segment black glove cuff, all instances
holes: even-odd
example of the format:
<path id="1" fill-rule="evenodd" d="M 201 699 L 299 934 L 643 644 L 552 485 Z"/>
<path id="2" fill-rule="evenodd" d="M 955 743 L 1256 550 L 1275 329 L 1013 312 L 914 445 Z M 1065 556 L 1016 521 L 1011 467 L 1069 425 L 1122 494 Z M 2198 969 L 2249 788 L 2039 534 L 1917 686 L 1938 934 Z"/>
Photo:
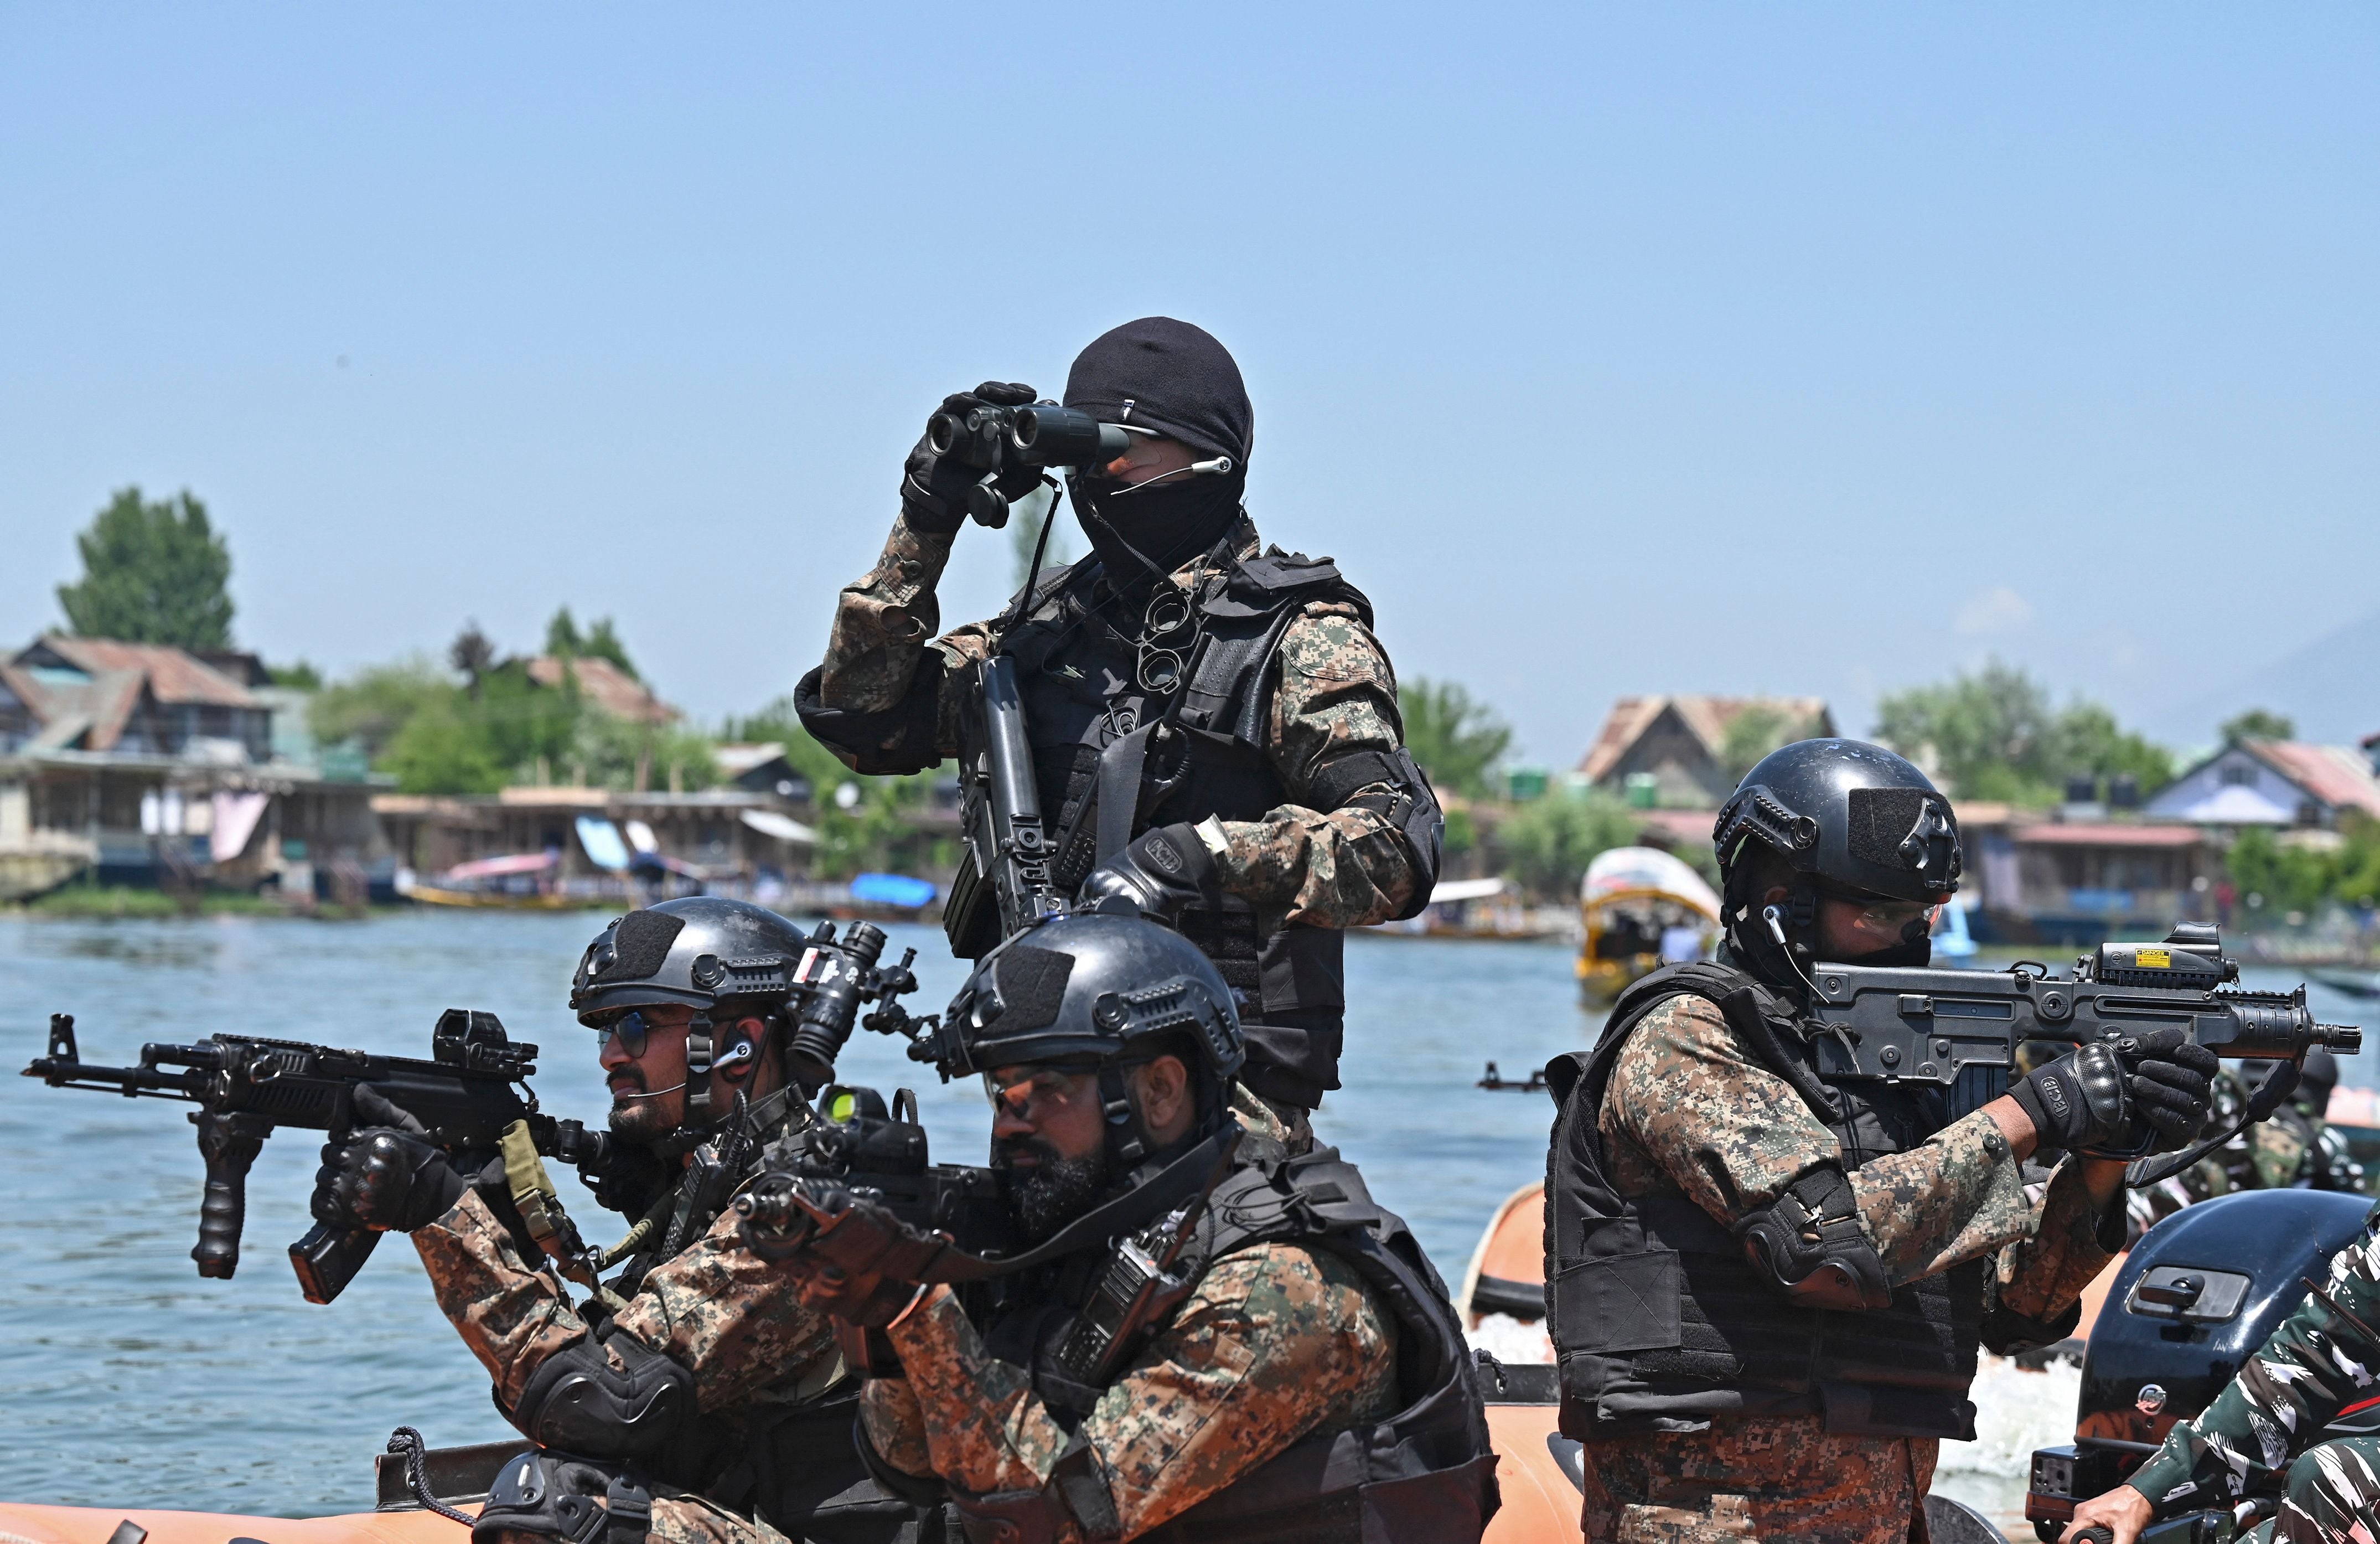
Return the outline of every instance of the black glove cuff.
<path id="1" fill-rule="evenodd" d="M 920 489 L 913 478 L 905 476 L 901 491 L 902 512 L 910 529 L 922 534 L 954 536 L 965 520 L 966 515 L 963 505 L 956 506 Z"/>

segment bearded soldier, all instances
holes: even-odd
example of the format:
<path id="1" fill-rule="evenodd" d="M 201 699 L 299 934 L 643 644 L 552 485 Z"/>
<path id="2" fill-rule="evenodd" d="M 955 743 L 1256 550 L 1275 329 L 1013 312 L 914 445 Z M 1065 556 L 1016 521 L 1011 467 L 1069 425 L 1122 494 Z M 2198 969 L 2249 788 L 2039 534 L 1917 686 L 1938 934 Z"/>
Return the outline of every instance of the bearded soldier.
<path id="1" fill-rule="evenodd" d="M 1622 994 L 1595 1051 L 1558 1059 L 1547 1071 L 1561 1107 L 1549 1156 L 1546 1275 L 1566 1433 L 1583 1442 L 1584 1529 L 1588 1539 L 1789 1538 L 1898 1544 L 1911 1536 L 1942 1438 L 1973 1439 L 1968 1393 L 1979 1344 L 2001 1352 L 2058 1341 L 2076 1323 L 2078 1295 L 2124 1241 L 2121 1161 L 2070 1155 L 2032 1202 L 2019 1168 L 2039 1148 L 2081 1154 L 2130 1143 L 2143 1125 L 2177 1144 L 2203 1122 L 2215 1057 L 2169 1029 L 2083 1047 L 2023 1075 L 2007 1093 L 1955 1119 L 1940 1088 L 1828 1078 L 1813 1049 L 1809 976 L 1825 963 L 1925 965 L 1933 911 L 1954 892 L 1961 861 L 1949 804 L 1914 766 L 1877 746 L 1828 738 L 1788 745 L 1754 767 L 1719 814 L 1715 837 L 1723 881 L 1725 942 L 1717 963 L 1667 967 Z"/>
<path id="2" fill-rule="evenodd" d="M 829 1069 L 789 1057 L 790 1011 L 808 941 L 777 915 L 743 901 L 693 897 L 615 918 L 589 946 L 574 980 L 570 1003 L 600 1035 L 622 1158 L 599 1183 L 599 1199 L 642 1218 L 630 1234 L 623 1270 L 589 1299 L 575 1303 L 528 1233 L 522 1212 L 546 1204 L 501 1161 L 469 1169 L 423 1137 L 419 1122 L 372 1095 L 358 1094 L 358 1112 L 378 1122 L 324 1148 L 312 1210 L 327 1224 L 408 1232 L 446 1315 L 492 1377 L 496 1404 L 537 1447 L 504 1469 L 474 1530 L 475 1544 L 757 1544 L 756 1515 L 779 1534 L 825 1544 L 870 1544 L 912 1537 L 914 1511 L 871 1484 L 852 1452 L 856 1390 L 834 1351 L 832 1328 L 735 1244 L 735 1218 L 720 1216 L 736 1187 L 771 1161 L 782 1162 L 811 1118 L 801 1082 L 822 1082 Z"/>
<path id="3" fill-rule="evenodd" d="M 1127 452 L 1073 478 L 1070 495 L 1093 554 L 1035 577 L 1013 628 L 981 622 L 941 634 L 935 590 L 982 473 L 922 440 L 906 465 L 900 513 L 877 566 L 843 593 L 823 665 L 802 678 L 795 698 L 805 726 L 858 772 L 904 774 L 981 751 L 968 709 L 978 663 L 997 652 L 1015 659 L 1042 811 L 1051 821 L 1054 881 L 1091 901 L 1120 895 L 1193 939 L 1248 1004 L 1246 1084 L 1296 1125 L 1338 1082 L 1344 1003 L 1341 929 L 1419 914 L 1435 882 L 1442 822 L 1430 787 L 1403 748 L 1394 675 L 1372 629 L 1371 605 L 1330 563 L 1263 547 L 1243 506 L 1253 412 L 1233 359 L 1200 328 L 1160 316 L 1125 323 L 1092 342 L 1071 369 L 1064 402 L 1129 432 Z M 988 893 L 963 871 L 945 921 L 957 954 L 977 959 L 1000 940 Z M 948 411 L 1031 402 L 1030 387 L 993 383 L 946 400 Z"/>
<path id="4" fill-rule="evenodd" d="M 1402 1222 L 1372 1202 L 1356 1170 L 1328 1148 L 1292 1156 L 1257 1101 L 1230 1105 L 1243 1050 L 1231 994 L 1210 962 L 1178 935 L 1133 916 L 1062 917 L 1020 933 L 982 960 L 942 1022 L 959 1028 L 941 1070 L 981 1075 L 993 1106 L 993 1155 L 1026 1248 L 998 1277 L 953 1291 L 945 1246 L 845 1191 L 818 1193 L 816 1230 L 785 1265 L 807 1302 L 880 1335 L 891 1355 L 863 1392 L 866 1451 L 889 1486 L 949 1499 L 973 1544 L 1150 1539 L 1173 1544 L 1299 1538 L 1327 1544 L 1467 1544 L 1496 1505 L 1493 1464 L 1471 1362 L 1441 1283 Z"/>

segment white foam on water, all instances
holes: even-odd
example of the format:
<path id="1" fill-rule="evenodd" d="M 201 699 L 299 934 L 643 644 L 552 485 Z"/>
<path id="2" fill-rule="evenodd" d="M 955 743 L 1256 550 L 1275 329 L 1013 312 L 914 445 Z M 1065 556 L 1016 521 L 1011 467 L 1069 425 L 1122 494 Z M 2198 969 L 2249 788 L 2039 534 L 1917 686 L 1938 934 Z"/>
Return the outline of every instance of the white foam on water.
<path id="1" fill-rule="evenodd" d="M 1555 1359 L 1548 1331 L 1542 1319 L 1524 1321 L 1507 1314 L 1492 1313 L 1483 1315 L 1478 1325 L 1467 1331 L 1466 1339 L 1474 1349 L 1486 1351 L 1506 1365 L 1551 1364 Z"/>
<path id="2" fill-rule="evenodd" d="M 2031 1455 L 2035 1449 L 2071 1441 L 2080 1393 L 2081 1368 L 2071 1362 L 2058 1360 L 2040 1372 L 2022 1368 L 2007 1359 L 1983 1352 L 1971 1396 L 1977 1407 L 1977 1439 L 1973 1442 L 1945 1441 L 1940 1447 L 1939 1469 L 2019 1478 L 2028 1477 Z"/>

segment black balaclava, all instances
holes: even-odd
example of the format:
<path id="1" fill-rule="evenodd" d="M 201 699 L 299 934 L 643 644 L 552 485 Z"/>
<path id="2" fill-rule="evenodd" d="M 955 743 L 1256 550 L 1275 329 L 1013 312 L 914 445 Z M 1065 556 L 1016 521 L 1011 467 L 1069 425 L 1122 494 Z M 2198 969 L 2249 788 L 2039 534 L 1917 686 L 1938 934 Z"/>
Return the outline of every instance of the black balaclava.
<path id="1" fill-rule="evenodd" d="M 1110 421 L 1146 428 L 1191 446 L 1204 458 L 1230 457 L 1230 473 L 1180 474 L 1146 488 L 1123 491 L 1080 476 L 1073 484 L 1078 519 L 1113 583 L 1123 589 L 1139 588 L 1213 547 L 1230 530 L 1239 513 L 1253 432 L 1253 411 L 1238 368 L 1227 350 L 1203 329 L 1171 318 L 1148 317 L 1125 323 L 1101 335 L 1082 351 L 1070 371 L 1063 404 Z M 1157 567 L 1153 576 L 1139 559 L 1144 557 Z"/>

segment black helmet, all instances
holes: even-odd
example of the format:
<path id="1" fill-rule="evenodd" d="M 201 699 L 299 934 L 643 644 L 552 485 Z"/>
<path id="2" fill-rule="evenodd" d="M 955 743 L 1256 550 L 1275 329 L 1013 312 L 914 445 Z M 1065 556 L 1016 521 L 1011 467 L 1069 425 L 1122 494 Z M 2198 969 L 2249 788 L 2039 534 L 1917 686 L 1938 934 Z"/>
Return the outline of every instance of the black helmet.
<path id="1" fill-rule="evenodd" d="M 1803 976 L 1811 952 L 1808 940 L 1820 894 L 1940 904 L 1955 893 L 1962 866 L 1957 820 L 1949 801 L 1913 763 L 1884 748 L 1852 740 L 1828 738 L 1794 742 L 1767 756 L 1748 772 L 1718 814 L 1713 839 L 1723 879 L 1724 926 L 1736 951 L 1752 967 L 1779 984 L 1792 985 Z M 1772 867 L 1750 861 L 1755 842 L 1776 856 L 1794 878 L 1778 927 L 1787 934 L 1783 948 L 1755 904 L 1755 877 Z M 1865 956 L 1875 964 L 1924 965 L 1930 957 L 1930 940 L 1921 937 L 1884 955 Z"/>
<path id="2" fill-rule="evenodd" d="M 762 1055 L 764 1045 L 719 1045 L 712 1037 L 715 1026 L 758 1015 L 774 1031 L 788 1021 L 783 1008 L 802 982 L 802 967 L 812 942 L 786 919 L 757 904 L 718 897 L 698 896 L 670 901 L 613 919 L 589 946 L 573 979 L 570 1005 L 590 1027 L 623 1009 L 658 1003 L 681 1003 L 697 1011 L 688 1033 L 686 1119 L 674 1141 L 684 1147 L 701 1137 L 714 1114 L 712 1069 L 721 1057 Z M 794 1069 L 807 1082 L 816 1083 L 815 1069 Z"/>
<path id="3" fill-rule="evenodd" d="M 1128 1165 L 1146 1156 L 1146 1136 L 1123 1094 L 1121 1068 L 1166 1052 L 1187 1052 L 1199 1089 L 1199 1136 L 1212 1130 L 1222 1120 L 1227 1085 L 1245 1061 L 1245 1043 L 1232 992 L 1208 957 L 1178 932 L 1138 918 L 1087 913 L 1056 917 L 1020 933 L 983 957 L 947 1010 L 937 1045 L 942 1073 L 949 1077 L 1014 1065 L 1043 1065 L 1099 1071 L 1109 1114 L 1111 1149 Z"/>
<path id="4" fill-rule="evenodd" d="M 1957 821 L 1949 801 L 1913 763 L 1884 748 L 1858 741 L 1830 738 L 1798 741 L 1769 754 L 1749 772 L 1719 813 L 1713 837 L 1723 876 L 1732 873 L 1749 841 L 1757 839 L 1780 855 L 1796 873 L 1812 875 L 1831 890 L 1893 899 L 1941 904 L 1956 891 L 1962 862 Z"/>

